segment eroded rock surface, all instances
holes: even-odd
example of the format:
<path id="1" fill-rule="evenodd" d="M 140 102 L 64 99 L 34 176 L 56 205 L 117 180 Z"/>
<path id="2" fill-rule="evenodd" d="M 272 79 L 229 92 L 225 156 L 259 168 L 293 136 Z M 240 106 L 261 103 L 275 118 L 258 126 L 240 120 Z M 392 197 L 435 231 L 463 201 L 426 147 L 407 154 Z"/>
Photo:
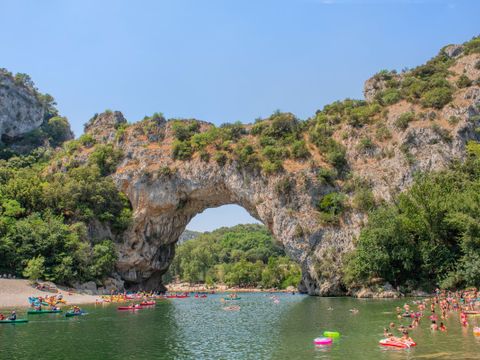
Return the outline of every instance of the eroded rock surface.
<path id="1" fill-rule="evenodd" d="M 13 77 L 0 71 L 0 144 L 2 140 L 12 139 L 35 129 L 39 127 L 44 120 L 44 108 L 31 89 L 23 85 L 16 83 Z"/>

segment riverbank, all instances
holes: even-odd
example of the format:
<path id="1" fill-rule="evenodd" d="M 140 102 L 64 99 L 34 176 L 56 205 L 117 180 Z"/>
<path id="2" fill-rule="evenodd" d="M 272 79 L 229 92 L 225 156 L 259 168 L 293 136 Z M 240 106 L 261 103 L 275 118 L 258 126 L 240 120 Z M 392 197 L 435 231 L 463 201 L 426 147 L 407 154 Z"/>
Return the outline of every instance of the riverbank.
<path id="1" fill-rule="evenodd" d="M 168 292 L 187 292 L 191 293 L 200 292 L 234 292 L 243 293 L 252 292 L 257 293 L 284 292 L 290 293 L 293 292 L 299 292 L 295 287 L 291 286 L 286 289 L 262 289 L 254 287 L 230 287 L 226 285 L 222 284 L 211 286 L 206 286 L 205 284 L 193 285 L 186 283 L 174 283 L 166 285 L 166 287 Z"/>
<path id="2" fill-rule="evenodd" d="M 29 280 L 15 279 L 0 279 L 0 308 L 27 307 L 29 306 L 28 301 L 28 297 L 33 296 L 42 296 L 42 297 L 62 294 L 64 299 L 67 301 L 67 305 L 76 304 L 84 304 L 95 303 L 99 297 L 97 296 L 82 294 L 60 289 L 56 293 L 44 291 L 41 291 L 31 286 Z"/>

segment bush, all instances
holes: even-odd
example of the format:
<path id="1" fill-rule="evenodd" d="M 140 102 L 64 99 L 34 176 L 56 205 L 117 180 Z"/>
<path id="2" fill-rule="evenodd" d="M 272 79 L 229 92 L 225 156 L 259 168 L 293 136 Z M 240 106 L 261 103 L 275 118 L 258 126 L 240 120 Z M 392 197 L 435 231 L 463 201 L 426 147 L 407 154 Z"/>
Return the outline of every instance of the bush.
<path id="1" fill-rule="evenodd" d="M 415 114 L 412 112 L 406 112 L 402 114 L 395 120 L 395 126 L 401 130 L 405 130 L 407 129 L 410 122 L 415 120 Z"/>
<path id="2" fill-rule="evenodd" d="M 392 136 L 391 132 L 390 131 L 385 125 L 386 124 L 381 124 L 377 127 L 375 135 L 377 140 L 382 141 L 390 139 Z"/>
<path id="3" fill-rule="evenodd" d="M 431 127 L 432 131 L 439 136 L 442 140 L 443 141 L 449 143 L 452 141 L 452 137 L 448 130 L 441 127 L 437 124 L 433 124 Z"/>
<path id="4" fill-rule="evenodd" d="M 326 195 L 318 202 L 317 207 L 321 214 L 321 219 L 326 222 L 332 223 L 337 221 L 339 216 L 343 212 L 344 208 L 345 195 L 337 192 L 333 192 Z"/>
<path id="5" fill-rule="evenodd" d="M 396 103 L 401 100 L 401 94 L 399 90 L 391 88 L 379 93 L 379 101 L 384 105 L 392 105 Z"/>
<path id="6" fill-rule="evenodd" d="M 287 148 L 279 146 L 275 146 L 267 145 L 262 151 L 262 155 L 271 161 L 279 161 L 289 157 L 289 152 Z"/>
<path id="7" fill-rule="evenodd" d="M 223 166 L 225 165 L 228 159 L 227 153 L 223 151 L 217 151 L 214 155 L 214 159 L 217 163 L 218 165 Z"/>
<path id="8" fill-rule="evenodd" d="M 317 178 L 320 184 L 324 185 L 326 184 L 331 185 L 333 186 L 336 179 L 338 175 L 337 171 L 334 169 L 319 168 L 318 171 Z"/>
<path id="9" fill-rule="evenodd" d="M 472 82 L 471 78 L 470 80 L 466 74 L 462 74 L 457 81 L 456 84 L 459 88 L 465 88 L 471 86 L 473 82 Z"/>
<path id="10" fill-rule="evenodd" d="M 480 60 L 478 60 L 475 64 L 475 69 L 480 70 Z"/>
<path id="11" fill-rule="evenodd" d="M 356 147 L 359 152 L 366 152 L 375 148 L 375 146 L 371 139 L 368 137 L 363 137 L 359 142 Z"/>
<path id="12" fill-rule="evenodd" d="M 264 173 L 268 175 L 271 174 L 281 171 L 283 168 L 281 161 L 274 161 L 266 160 L 261 163 L 261 167 Z"/>
<path id="13" fill-rule="evenodd" d="M 357 209 L 361 211 L 367 212 L 373 210 L 375 207 L 375 199 L 373 193 L 370 189 L 366 188 L 362 188 L 357 191 L 353 199 L 353 206 Z"/>
<path id="14" fill-rule="evenodd" d="M 480 53 L 480 37 L 474 37 L 473 39 L 465 43 L 464 44 L 464 52 L 466 55 L 474 53 Z"/>
<path id="15" fill-rule="evenodd" d="M 175 120 L 172 124 L 172 129 L 177 140 L 182 141 L 190 140 L 190 139 L 194 134 L 198 132 L 200 128 L 200 124 L 196 121 L 189 121 Z"/>
<path id="16" fill-rule="evenodd" d="M 185 141 L 175 140 L 173 143 L 172 152 L 172 156 L 174 159 L 183 160 L 188 160 L 192 157 L 193 152 L 192 148 L 189 142 Z"/>
<path id="17" fill-rule="evenodd" d="M 102 176 L 106 176 L 114 172 L 123 155 L 122 150 L 114 148 L 114 146 L 110 144 L 105 145 L 101 144 L 96 146 L 94 150 L 91 154 L 89 158 L 90 162 L 97 165 L 100 170 Z"/>
<path id="18" fill-rule="evenodd" d="M 310 153 L 307 148 L 305 141 L 301 140 L 296 140 L 292 145 L 292 154 L 295 159 L 305 159 L 309 157 Z"/>
<path id="19" fill-rule="evenodd" d="M 452 100 L 452 96 L 453 92 L 450 88 L 444 87 L 438 87 L 440 88 L 435 88 L 424 93 L 421 99 L 421 102 L 424 107 L 432 107 L 437 109 L 441 109 L 448 103 Z"/>

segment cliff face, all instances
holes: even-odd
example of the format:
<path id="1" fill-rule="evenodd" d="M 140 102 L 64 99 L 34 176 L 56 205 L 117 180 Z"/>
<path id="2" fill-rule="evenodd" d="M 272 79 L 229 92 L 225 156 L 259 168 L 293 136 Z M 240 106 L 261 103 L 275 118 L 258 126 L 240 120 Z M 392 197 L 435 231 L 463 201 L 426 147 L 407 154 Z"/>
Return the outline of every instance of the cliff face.
<path id="1" fill-rule="evenodd" d="M 328 184 L 319 181 L 319 168 L 326 166 L 324 157 L 307 141 L 307 148 L 311 155 L 310 160 L 284 160 L 282 171 L 267 175 L 259 168 L 246 168 L 233 158 L 221 162 L 203 158 L 197 153 L 187 160 L 175 160 L 172 155 L 175 139 L 174 122 L 159 117 L 139 122 L 119 131 L 126 121 L 119 112 L 98 115 L 85 129 L 99 142 L 110 142 L 123 151 L 124 157 L 113 176 L 117 185 L 130 199 L 134 212 L 134 222 L 118 247 L 120 255 L 117 270 L 130 287 L 161 289 L 161 276 L 167 269 L 174 255 L 175 244 L 192 217 L 208 208 L 229 204 L 238 204 L 267 226 L 278 241 L 285 247 L 286 253 L 300 264 L 303 270 L 302 291 L 317 295 L 337 295 L 345 293 L 340 281 L 343 255 L 353 248 L 353 243 L 366 219 L 365 212 L 353 206 L 347 206 L 338 223 L 326 224 L 319 220 L 318 202 L 324 195 L 346 186 L 346 179 Z M 456 89 L 450 102 L 440 110 L 425 107 L 403 100 L 386 107 L 382 119 L 359 127 L 346 123 L 338 125 L 331 136 L 345 147 L 349 176 L 369 184 L 377 202 L 391 199 L 392 195 L 408 187 L 417 171 L 441 170 L 454 160 L 464 158 L 466 141 L 479 138 L 476 129 L 479 124 L 480 88 L 474 85 Z M 453 84 L 465 72 L 469 78 L 479 78 L 480 71 L 474 67 L 480 56 L 476 54 L 461 57 L 451 66 L 448 81 Z M 367 98 L 372 102 L 383 86 L 376 78 L 366 83 Z M 399 129 L 398 120 L 404 112 L 423 114 Z M 199 121 L 199 133 L 208 132 L 212 125 Z M 380 126 L 390 136 L 374 137 Z M 246 126 L 247 132 L 242 138 L 252 139 L 251 127 Z M 353 194 L 346 189 L 347 203 L 351 203 Z M 362 145 L 366 138 L 375 139 L 366 146 Z M 458 57 L 458 49 L 452 56 Z"/>
<path id="2" fill-rule="evenodd" d="M 245 165 L 244 156 L 258 150 L 264 159 L 281 150 L 263 142 L 279 134 L 258 136 L 254 125 L 243 126 L 241 134 L 233 140 L 202 144 L 201 138 L 190 148 L 182 148 L 191 140 L 178 132 L 176 121 L 167 121 L 159 115 L 128 126 L 120 112 L 109 112 L 96 116 L 85 128 L 97 143 L 108 143 L 123 152 L 123 158 L 112 176 L 118 188 L 128 196 L 134 211 L 133 223 L 118 243 L 119 259 L 117 266 L 118 273 L 131 288 L 162 289 L 161 277 L 166 271 L 174 255 L 175 244 L 191 219 L 206 209 L 227 204 L 238 204 L 268 227 L 274 236 L 285 248 L 286 253 L 301 265 L 303 272 L 301 290 L 313 295 L 340 295 L 348 291 L 341 284 L 341 272 L 344 255 L 353 248 L 356 237 L 367 220 L 365 208 L 355 193 L 355 183 L 367 184 L 376 203 L 391 200 L 392 196 L 410 185 L 416 172 L 439 170 L 464 157 L 467 141 L 479 139 L 480 111 L 480 89 L 478 80 L 465 86 L 458 85 L 462 76 L 472 79 L 480 79 L 479 53 L 464 54 L 462 47 L 447 47 L 441 54 L 443 63 L 448 67 L 439 92 L 446 88 L 451 92 L 445 104 L 402 98 L 394 101 L 379 99 L 391 86 L 405 80 L 411 73 L 377 76 L 367 81 L 365 91 L 367 102 L 360 105 L 362 110 L 374 113 L 359 124 L 364 113 L 352 113 L 344 116 L 352 121 L 339 120 L 337 115 L 324 110 L 300 126 L 295 139 L 305 144 L 304 157 L 285 157 L 278 169 Z M 335 204 L 318 205 L 330 193 L 342 193 L 345 198 L 342 212 L 336 221 L 325 221 L 321 213 L 322 207 L 334 211 Z M 332 157 L 327 154 L 333 146 L 332 141 L 337 144 L 337 149 L 344 149 L 345 161 L 341 176 L 327 181 L 321 170 L 332 169 Z M 184 124 L 193 124 L 195 134 L 212 134 L 213 124 L 190 120 Z M 324 127 L 332 130 L 319 141 L 314 139 L 314 134 L 322 131 Z M 89 149 L 81 149 L 77 156 L 80 161 L 88 159 Z M 189 151 L 188 156 L 173 155 L 179 151 Z M 268 119 L 263 123 L 267 127 L 276 120 Z M 288 140 L 283 142 L 283 147 L 290 148 Z"/>
<path id="3" fill-rule="evenodd" d="M 32 90 L 26 86 L 16 83 L 13 77 L 0 71 L 0 144 L 2 140 L 15 138 L 39 127 L 44 120 L 44 107 L 37 98 Z"/>

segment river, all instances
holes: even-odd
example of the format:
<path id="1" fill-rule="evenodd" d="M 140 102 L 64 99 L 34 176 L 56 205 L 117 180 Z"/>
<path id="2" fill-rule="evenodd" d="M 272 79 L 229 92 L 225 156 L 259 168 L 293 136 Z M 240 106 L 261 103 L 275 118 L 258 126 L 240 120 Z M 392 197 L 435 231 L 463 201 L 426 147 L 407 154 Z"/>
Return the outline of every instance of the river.
<path id="1" fill-rule="evenodd" d="M 241 311 L 226 311 L 222 309 L 221 295 L 212 295 L 205 299 L 198 298 L 159 300 L 156 307 L 133 312 L 119 312 L 116 308 L 119 304 L 94 305 L 82 307 L 90 314 L 82 317 L 70 318 L 57 314 L 30 315 L 28 324 L 0 324 L 0 359 L 36 359 L 40 360 L 77 359 L 239 359 L 340 359 L 344 360 L 367 359 L 480 359 L 480 338 L 473 337 L 472 328 L 475 323 L 480 324 L 480 317 L 469 317 L 470 328 L 461 328 L 457 313 L 452 313 L 446 321 L 448 333 L 430 332 L 427 318 L 422 319 L 421 326 L 409 333 L 418 344 L 415 348 L 405 349 L 382 348 L 377 342 L 383 337 L 383 330 L 391 321 L 395 321 L 395 307 L 403 305 L 406 300 L 362 300 L 350 298 L 323 298 L 298 295 L 278 294 L 280 301 L 277 305 L 268 295 L 259 293 L 241 294 L 241 300 L 228 302 L 241 305 Z M 339 331 L 342 335 L 338 341 L 327 347 L 315 347 L 311 340 L 321 335 L 324 330 Z M 356 315 L 348 311 L 356 307 L 359 311 Z"/>

